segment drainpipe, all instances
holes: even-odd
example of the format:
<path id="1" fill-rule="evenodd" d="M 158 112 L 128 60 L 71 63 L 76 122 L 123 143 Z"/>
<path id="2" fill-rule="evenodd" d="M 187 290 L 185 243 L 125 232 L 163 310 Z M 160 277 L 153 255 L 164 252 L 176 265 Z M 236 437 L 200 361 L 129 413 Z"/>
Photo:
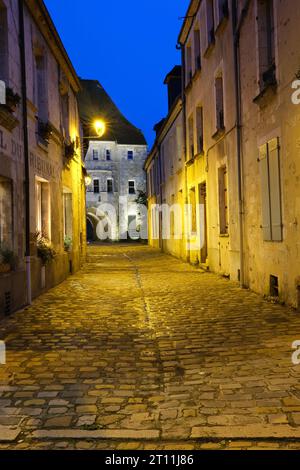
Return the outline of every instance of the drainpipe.
<path id="1" fill-rule="evenodd" d="M 243 187 L 242 147 L 242 138 L 241 95 L 240 70 L 240 31 L 244 20 L 248 12 L 251 0 L 247 0 L 239 18 L 237 18 L 237 0 L 232 0 L 232 19 L 234 46 L 234 64 L 235 86 L 236 113 L 237 141 L 236 140 L 237 147 L 237 160 L 238 182 L 239 219 L 240 243 L 240 285 L 243 289 L 245 286 L 244 250 L 244 220 Z"/>
<path id="2" fill-rule="evenodd" d="M 30 178 L 29 155 L 28 123 L 27 114 L 27 94 L 26 71 L 25 35 L 23 0 L 19 0 L 18 4 L 19 8 L 19 35 L 20 57 L 21 70 L 22 100 L 23 135 L 24 145 L 24 162 L 25 184 L 25 250 L 26 272 L 27 296 L 27 304 L 30 305 L 32 301 L 31 280 L 31 269 L 30 246 Z"/>

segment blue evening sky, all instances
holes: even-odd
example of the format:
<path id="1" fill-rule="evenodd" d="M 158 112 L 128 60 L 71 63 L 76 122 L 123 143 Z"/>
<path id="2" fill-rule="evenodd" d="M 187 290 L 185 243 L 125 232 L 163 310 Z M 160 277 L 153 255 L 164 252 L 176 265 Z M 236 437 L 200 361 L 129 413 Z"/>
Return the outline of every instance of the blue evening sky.
<path id="1" fill-rule="evenodd" d="M 167 114 L 167 91 L 163 81 L 166 75 L 175 65 L 180 63 L 180 52 L 175 48 L 182 21 L 178 19 L 186 14 L 189 0 L 85 0 L 44 0 L 47 6 L 69 55 L 78 74 L 83 78 L 98 79 L 123 113 L 130 121 L 144 132 L 149 145 L 152 145 L 154 138 L 153 125 Z"/>

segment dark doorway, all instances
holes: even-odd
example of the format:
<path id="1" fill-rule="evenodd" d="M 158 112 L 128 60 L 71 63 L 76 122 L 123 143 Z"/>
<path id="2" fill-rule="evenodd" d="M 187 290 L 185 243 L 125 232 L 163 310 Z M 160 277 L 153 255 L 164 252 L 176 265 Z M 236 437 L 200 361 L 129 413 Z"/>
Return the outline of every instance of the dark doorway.
<path id="1" fill-rule="evenodd" d="M 202 246 L 200 252 L 200 259 L 202 264 L 206 264 L 208 255 L 208 247 L 207 224 L 207 196 L 206 183 L 203 183 L 199 185 L 199 203 L 203 208 L 201 212 L 203 215 L 203 220 L 200 220 L 200 224 L 203 224 L 203 228 L 201 225 L 200 229 L 203 238 L 202 242 Z"/>
<path id="2" fill-rule="evenodd" d="M 92 223 L 88 218 L 87 221 L 87 241 L 92 242 L 94 241 L 94 228 Z"/>

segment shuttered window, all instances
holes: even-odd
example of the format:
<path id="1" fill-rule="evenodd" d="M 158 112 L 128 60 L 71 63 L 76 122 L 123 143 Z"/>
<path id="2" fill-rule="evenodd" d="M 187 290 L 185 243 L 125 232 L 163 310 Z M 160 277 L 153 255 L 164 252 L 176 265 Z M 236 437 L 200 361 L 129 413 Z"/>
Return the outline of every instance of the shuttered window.
<path id="1" fill-rule="evenodd" d="M 263 239 L 266 241 L 274 241 L 279 242 L 283 240 L 282 225 L 281 187 L 280 176 L 280 152 L 279 139 L 275 138 L 259 148 L 259 159 L 261 182 L 262 210 L 262 219 Z"/>

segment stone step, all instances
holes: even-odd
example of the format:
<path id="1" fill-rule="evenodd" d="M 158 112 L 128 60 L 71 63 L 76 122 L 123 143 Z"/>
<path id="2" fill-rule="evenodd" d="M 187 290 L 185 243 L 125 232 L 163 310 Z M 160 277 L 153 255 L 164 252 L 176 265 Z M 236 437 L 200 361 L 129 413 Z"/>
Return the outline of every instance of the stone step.
<path id="1" fill-rule="evenodd" d="M 98 430 L 93 431 L 73 429 L 50 429 L 48 430 L 36 430 L 30 434 L 30 438 L 35 439 L 96 439 L 126 439 L 149 440 L 155 440 L 159 439 L 160 435 L 160 431 L 152 429 L 146 430 L 128 430 L 120 429 Z"/>
<path id="2" fill-rule="evenodd" d="M 17 427 L 6 426 L 0 425 L 0 442 L 11 442 L 15 441 L 21 432 L 21 428 Z"/>
<path id="3" fill-rule="evenodd" d="M 236 438 L 250 439 L 300 439 L 300 427 L 292 427 L 288 425 L 262 425 L 255 424 L 251 425 L 238 426 L 236 425 L 230 426 L 207 426 L 193 427 L 191 435 L 191 439 L 238 439 Z"/>

